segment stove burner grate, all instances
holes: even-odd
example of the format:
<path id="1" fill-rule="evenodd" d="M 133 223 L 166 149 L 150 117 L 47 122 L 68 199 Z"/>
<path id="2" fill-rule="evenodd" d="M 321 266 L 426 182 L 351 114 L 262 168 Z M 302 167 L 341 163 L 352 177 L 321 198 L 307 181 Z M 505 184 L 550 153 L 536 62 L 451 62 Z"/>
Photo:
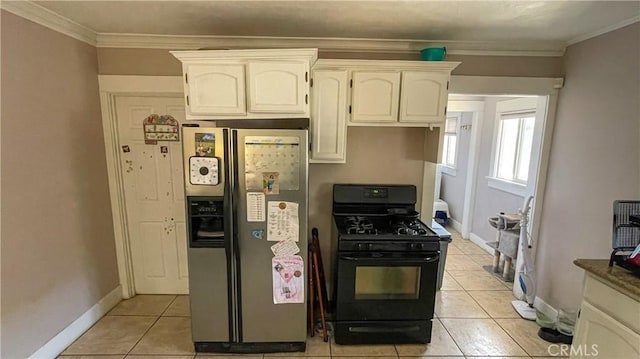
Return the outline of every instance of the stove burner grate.
<path id="1" fill-rule="evenodd" d="M 374 235 L 378 233 L 372 222 L 368 218 L 361 216 L 350 216 L 345 219 L 345 223 L 347 226 L 346 230 L 348 234 L 367 234 Z"/>
<path id="2" fill-rule="evenodd" d="M 409 221 L 391 221 L 391 225 L 395 233 L 399 235 L 426 235 L 428 232 L 421 223 L 415 220 Z"/>
<path id="3" fill-rule="evenodd" d="M 398 239 L 414 237 L 434 237 L 435 235 L 430 228 L 418 219 L 405 219 L 393 218 L 383 215 L 376 216 L 368 215 L 347 215 L 343 216 L 336 216 L 336 222 L 339 232 L 345 235 L 378 237 L 381 240 L 383 235 L 387 239 Z"/>
<path id="4" fill-rule="evenodd" d="M 353 226 L 347 228 L 347 233 L 350 234 L 369 234 L 373 235 L 377 234 L 377 230 L 373 227 L 369 228 L 361 226 Z"/>

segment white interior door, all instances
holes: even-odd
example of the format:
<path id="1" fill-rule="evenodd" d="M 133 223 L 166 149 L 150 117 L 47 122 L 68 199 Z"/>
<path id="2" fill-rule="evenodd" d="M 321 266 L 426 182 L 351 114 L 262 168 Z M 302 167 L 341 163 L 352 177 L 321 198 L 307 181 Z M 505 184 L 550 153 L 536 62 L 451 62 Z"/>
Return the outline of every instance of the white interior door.
<path id="1" fill-rule="evenodd" d="M 181 97 L 159 97 L 118 97 L 116 103 L 117 124 L 120 149 L 120 166 L 123 179 L 129 237 L 136 293 L 141 294 L 188 294 L 187 253 L 183 175 L 181 142 L 158 141 L 157 145 L 145 145 L 143 133 L 143 120 L 151 114 L 172 115 L 180 124 L 185 120 L 184 103 Z"/>

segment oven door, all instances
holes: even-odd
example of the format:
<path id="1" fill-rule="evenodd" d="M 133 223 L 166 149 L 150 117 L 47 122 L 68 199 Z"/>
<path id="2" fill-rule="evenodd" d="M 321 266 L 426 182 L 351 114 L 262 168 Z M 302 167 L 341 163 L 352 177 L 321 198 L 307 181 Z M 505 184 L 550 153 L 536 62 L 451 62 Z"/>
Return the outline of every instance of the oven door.
<path id="1" fill-rule="evenodd" d="M 338 266 L 336 314 L 338 320 L 427 320 L 433 318 L 439 254 L 435 252 L 431 253 L 353 252 L 343 252 L 338 254 Z"/>

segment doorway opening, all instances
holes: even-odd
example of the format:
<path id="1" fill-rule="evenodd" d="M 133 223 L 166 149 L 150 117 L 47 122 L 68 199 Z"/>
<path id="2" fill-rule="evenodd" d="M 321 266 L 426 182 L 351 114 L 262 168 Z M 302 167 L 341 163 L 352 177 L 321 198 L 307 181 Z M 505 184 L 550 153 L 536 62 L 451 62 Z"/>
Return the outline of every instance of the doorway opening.
<path id="1" fill-rule="evenodd" d="M 516 235 L 513 252 L 500 256 L 500 267 L 498 273 L 494 272 L 494 247 L 487 244 L 497 242 L 497 231 L 487 220 L 499 213 L 515 213 L 521 209 L 526 198 L 533 196 L 535 201 L 541 188 L 540 177 L 541 169 L 546 169 L 546 159 L 542 157 L 544 131 L 548 115 L 549 95 L 484 95 L 454 94 L 450 96 L 446 121 L 441 136 L 442 149 L 437 168 L 434 209 L 445 208 L 448 228 L 460 235 L 462 252 L 458 255 L 473 255 L 478 269 L 491 273 L 511 288 L 518 298 L 521 294 L 520 287 L 512 282 L 521 265 L 521 258 L 516 258 L 518 243 Z M 436 218 L 444 216 L 434 210 Z M 515 259 L 511 265 L 509 258 Z"/>

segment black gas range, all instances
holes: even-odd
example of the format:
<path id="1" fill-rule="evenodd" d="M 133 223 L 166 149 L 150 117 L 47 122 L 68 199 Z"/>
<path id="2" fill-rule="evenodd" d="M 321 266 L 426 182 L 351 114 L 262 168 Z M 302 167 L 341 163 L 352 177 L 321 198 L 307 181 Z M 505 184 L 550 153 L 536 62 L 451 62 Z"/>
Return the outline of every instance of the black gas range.
<path id="1" fill-rule="evenodd" d="M 416 343 L 429 343 L 431 335 L 431 321 L 433 317 L 440 245 L 438 235 L 418 218 L 419 214 L 415 211 L 416 187 L 411 185 L 367 185 L 335 184 L 333 190 L 334 231 L 338 245 L 335 284 L 335 339 L 337 344 Z"/>

